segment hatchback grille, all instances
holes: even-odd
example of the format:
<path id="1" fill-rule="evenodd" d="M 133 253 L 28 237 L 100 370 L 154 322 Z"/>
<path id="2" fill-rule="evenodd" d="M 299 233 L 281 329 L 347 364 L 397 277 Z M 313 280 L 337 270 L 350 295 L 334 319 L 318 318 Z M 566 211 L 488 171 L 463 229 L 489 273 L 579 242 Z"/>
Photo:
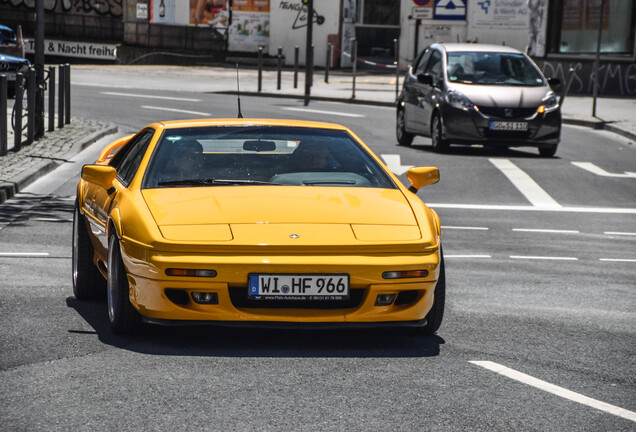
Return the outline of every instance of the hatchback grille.
<path id="1" fill-rule="evenodd" d="M 487 107 L 479 106 L 479 111 L 484 114 L 490 116 L 496 117 L 504 119 L 521 118 L 525 118 L 531 116 L 537 112 L 537 107 L 525 108 L 514 108 L 492 107 Z"/>
<path id="2" fill-rule="evenodd" d="M 248 286 L 234 286 L 229 288 L 230 299 L 234 307 L 239 308 L 291 309 L 318 309 L 323 310 L 348 309 L 357 307 L 361 304 L 365 289 L 351 289 L 349 299 L 336 301 L 326 300 L 313 301 L 295 300 L 255 300 L 248 297 Z"/>

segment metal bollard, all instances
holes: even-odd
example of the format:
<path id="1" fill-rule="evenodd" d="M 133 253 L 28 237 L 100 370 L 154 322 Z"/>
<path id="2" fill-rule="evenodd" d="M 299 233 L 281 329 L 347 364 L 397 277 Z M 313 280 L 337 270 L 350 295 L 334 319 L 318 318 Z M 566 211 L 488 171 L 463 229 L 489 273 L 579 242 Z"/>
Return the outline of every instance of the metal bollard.
<path id="1" fill-rule="evenodd" d="M 8 96 L 7 79 L 7 75 L 0 75 L 0 156 L 5 156 L 8 152 L 7 140 L 8 136 L 7 121 L 7 100 Z"/>
<path id="2" fill-rule="evenodd" d="M 277 61 L 277 90 L 281 90 L 281 84 L 282 64 L 282 47 L 278 46 Z"/>
<path id="3" fill-rule="evenodd" d="M 70 125 L 71 119 L 71 66 L 67 63 L 65 66 L 66 71 L 65 76 L 65 89 L 66 93 L 65 98 L 65 123 Z"/>
<path id="4" fill-rule="evenodd" d="M 315 54 L 315 47 L 312 43 L 310 52 L 311 64 L 311 70 L 309 76 L 310 87 L 314 86 L 313 85 L 313 78 L 314 80 L 313 74 L 314 76 L 315 57 L 314 52 Z"/>
<path id="5" fill-rule="evenodd" d="M 329 72 L 331 64 L 332 56 L 332 44 L 328 42 L 327 47 L 327 51 L 325 67 L 325 76 L 324 80 L 326 84 L 329 82 Z"/>
<path id="6" fill-rule="evenodd" d="M 395 77 L 396 79 L 395 94 L 396 102 L 399 96 L 399 80 L 400 76 L 399 63 L 399 41 L 396 37 L 396 39 L 394 39 L 394 63 L 396 70 Z"/>
<path id="7" fill-rule="evenodd" d="M 48 115 L 48 132 L 54 131 L 55 103 L 55 66 L 49 66 L 48 73 L 49 98 Z"/>
<path id="8" fill-rule="evenodd" d="M 263 46 L 259 46 L 258 49 L 258 92 L 260 93 L 262 90 L 262 82 L 263 62 Z"/>
<path id="9" fill-rule="evenodd" d="M 64 99 L 65 93 L 64 86 L 65 88 L 65 67 L 61 64 L 59 67 L 58 90 L 58 128 L 64 128 L 64 111 L 65 103 Z"/>
<path id="10" fill-rule="evenodd" d="M 14 151 L 18 151 L 21 149 L 22 139 L 22 113 L 23 107 L 24 87 L 24 76 L 21 72 L 16 74 L 15 89 L 15 101 L 13 111 L 15 115 L 14 134 Z"/>
<path id="11" fill-rule="evenodd" d="M 352 95 L 351 99 L 355 99 L 356 82 L 357 66 L 357 39 L 352 37 L 351 41 L 352 53 L 351 57 L 352 63 Z"/>
<path id="12" fill-rule="evenodd" d="M 298 78 L 299 58 L 299 46 L 295 46 L 294 55 L 294 88 L 296 89 L 298 85 Z"/>
<path id="13" fill-rule="evenodd" d="M 27 137 L 26 144 L 32 144 L 34 140 L 35 135 L 36 121 L 35 114 L 36 108 L 35 104 L 36 78 L 35 68 L 30 68 L 27 73 Z"/>

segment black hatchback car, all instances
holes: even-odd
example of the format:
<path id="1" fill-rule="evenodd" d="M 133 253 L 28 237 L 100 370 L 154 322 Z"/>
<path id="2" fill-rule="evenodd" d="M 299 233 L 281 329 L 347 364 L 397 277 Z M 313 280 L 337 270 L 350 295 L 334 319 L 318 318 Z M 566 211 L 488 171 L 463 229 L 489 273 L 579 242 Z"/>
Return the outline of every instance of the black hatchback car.
<path id="1" fill-rule="evenodd" d="M 502 147 L 529 146 L 537 147 L 541 156 L 552 157 L 556 153 L 561 133 L 561 114 L 557 96 L 549 85 L 560 85 L 559 79 L 546 79 L 534 62 L 525 54 L 511 47 L 494 45 L 449 43 L 432 45 L 418 55 L 406 75 L 402 91 L 398 98 L 396 124 L 397 141 L 401 145 L 410 145 L 416 135 L 431 136 L 433 150 L 440 152 L 447 150 L 450 144 L 479 144 Z"/>

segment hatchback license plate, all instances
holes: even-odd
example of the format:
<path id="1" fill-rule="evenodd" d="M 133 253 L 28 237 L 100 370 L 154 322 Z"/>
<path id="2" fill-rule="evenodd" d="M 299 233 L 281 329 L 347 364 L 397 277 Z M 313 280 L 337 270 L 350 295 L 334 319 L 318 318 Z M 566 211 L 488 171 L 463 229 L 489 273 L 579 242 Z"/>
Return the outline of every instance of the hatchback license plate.
<path id="1" fill-rule="evenodd" d="M 490 130 L 518 131 L 524 131 L 528 130 L 528 122 L 496 122 L 492 121 L 494 122 L 490 122 Z"/>
<path id="2" fill-rule="evenodd" d="M 251 274 L 249 277 L 249 296 L 254 299 L 281 300 L 345 300 L 349 298 L 349 275 L 345 274 Z"/>

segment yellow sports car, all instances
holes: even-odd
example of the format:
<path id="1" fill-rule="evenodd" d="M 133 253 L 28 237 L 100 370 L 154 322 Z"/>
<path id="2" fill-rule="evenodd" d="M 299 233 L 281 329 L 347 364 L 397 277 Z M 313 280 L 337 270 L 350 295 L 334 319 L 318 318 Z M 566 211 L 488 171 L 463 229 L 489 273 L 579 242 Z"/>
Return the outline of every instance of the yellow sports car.
<path id="1" fill-rule="evenodd" d="M 136 134 L 116 140 L 102 151 L 96 164 L 84 165 L 78 186 L 73 228 L 73 289 L 77 299 L 95 298 L 106 291 L 110 325 L 115 334 L 136 332 L 142 321 L 161 324 L 208 323 L 231 325 L 310 327 L 406 326 L 431 335 L 441 326 L 445 297 L 445 277 L 438 215 L 415 196 L 418 189 L 440 180 L 437 167 L 413 167 L 406 174 L 412 186 L 406 188 L 353 132 L 340 125 L 313 122 L 253 119 L 220 119 L 161 122 L 149 125 Z"/>

